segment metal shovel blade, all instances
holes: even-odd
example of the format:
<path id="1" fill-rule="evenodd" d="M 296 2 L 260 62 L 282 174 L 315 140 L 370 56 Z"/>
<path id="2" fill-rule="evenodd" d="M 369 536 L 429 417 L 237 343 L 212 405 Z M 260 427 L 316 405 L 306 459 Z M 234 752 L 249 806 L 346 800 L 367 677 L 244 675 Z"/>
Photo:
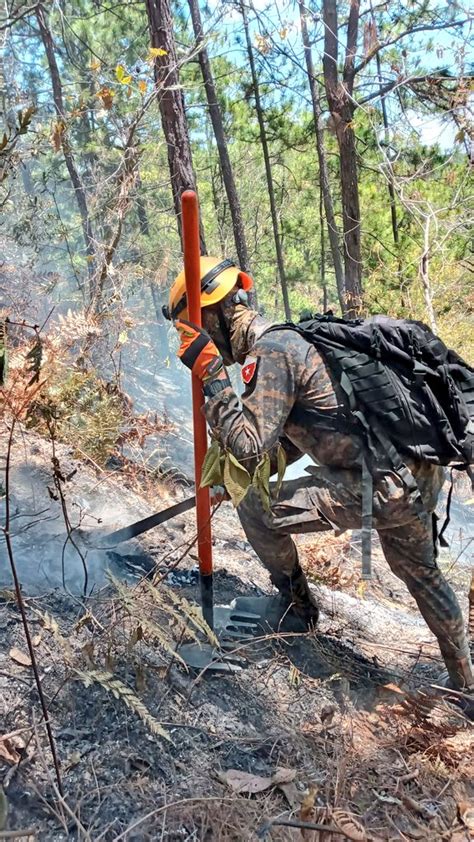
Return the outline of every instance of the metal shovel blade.
<path id="1" fill-rule="evenodd" d="M 259 632 L 261 618 L 258 614 L 241 611 L 231 606 L 220 605 L 214 607 L 214 629 L 219 639 L 223 644 L 227 641 L 231 641 L 235 642 L 248 640 L 254 638 Z"/>
<path id="2" fill-rule="evenodd" d="M 209 644 L 184 644 L 178 648 L 179 654 L 191 669 L 202 671 L 233 673 L 243 671 L 246 662 L 239 658 L 230 658 Z"/>

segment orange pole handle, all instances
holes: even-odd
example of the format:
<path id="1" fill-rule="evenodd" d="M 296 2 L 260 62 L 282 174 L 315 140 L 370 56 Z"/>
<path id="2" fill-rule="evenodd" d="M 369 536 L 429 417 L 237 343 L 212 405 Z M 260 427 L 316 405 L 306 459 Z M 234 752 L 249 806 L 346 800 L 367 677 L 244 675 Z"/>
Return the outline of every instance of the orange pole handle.
<path id="1" fill-rule="evenodd" d="M 206 421 L 202 411 L 204 404 L 204 397 L 202 383 L 198 377 L 192 374 L 192 392 L 193 414 L 195 480 L 196 492 L 196 518 L 197 522 L 199 567 L 201 576 L 201 587 L 204 588 L 203 577 L 212 577 L 212 554 L 210 512 L 210 494 L 208 488 L 200 488 L 202 466 L 207 450 L 207 436 Z M 184 262 L 188 316 L 189 320 L 198 326 L 202 326 L 201 308 L 200 257 L 199 216 L 198 200 L 195 191 L 184 191 L 181 197 Z M 204 599 L 204 589 L 202 594 Z"/>

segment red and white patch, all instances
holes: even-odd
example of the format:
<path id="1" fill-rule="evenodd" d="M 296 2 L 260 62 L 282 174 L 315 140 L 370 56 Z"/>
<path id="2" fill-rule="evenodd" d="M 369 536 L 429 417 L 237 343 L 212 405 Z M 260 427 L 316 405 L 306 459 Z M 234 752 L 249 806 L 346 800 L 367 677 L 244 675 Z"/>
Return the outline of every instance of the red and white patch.
<path id="1" fill-rule="evenodd" d="M 241 371 L 242 375 L 242 380 L 247 386 L 251 381 L 255 374 L 257 366 L 257 359 L 252 357 L 248 357 L 245 361 Z"/>

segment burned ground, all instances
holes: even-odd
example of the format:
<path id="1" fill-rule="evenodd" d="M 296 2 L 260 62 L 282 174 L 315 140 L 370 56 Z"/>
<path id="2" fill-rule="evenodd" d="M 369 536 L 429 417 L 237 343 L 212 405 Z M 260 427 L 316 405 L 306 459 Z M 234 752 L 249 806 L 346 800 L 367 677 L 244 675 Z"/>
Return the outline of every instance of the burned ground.
<path id="1" fill-rule="evenodd" d="M 64 799 L 59 796 L 18 609 L 2 558 L 0 605 L 0 716 L 0 776 L 8 807 L 6 831 L 30 829 L 29 837 L 44 840 L 242 840 L 393 839 L 468 840 L 474 800 L 474 731 L 459 709 L 430 688 L 441 668 L 437 647 L 405 592 L 376 552 L 374 581 L 361 586 L 355 536 L 302 538 L 302 562 L 313 578 L 323 611 L 318 633 L 253 642 L 239 651 L 247 667 L 233 675 L 189 674 L 167 648 L 184 635 L 179 611 L 192 629 L 191 603 L 199 596 L 191 570 L 196 565 L 192 511 L 150 534 L 140 543 L 117 548 L 118 558 L 112 557 L 115 581 L 107 580 L 97 531 L 126 523 L 188 492 L 161 486 L 153 500 L 77 461 L 62 447 L 58 448 L 65 472 L 78 468 L 65 492 L 93 548 L 93 593 L 84 598 L 80 585 L 68 595 L 60 587 L 24 588 L 25 605 L 59 757 Z M 252 553 L 229 504 L 223 504 L 213 520 L 217 600 L 227 602 L 238 593 L 268 591 L 268 580 Z M 49 473 L 47 445 L 35 436 L 18 441 L 11 472 L 26 471 L 37 492 Z M 40 566 L 35 536 L 47 529 L 41 522 L 31 527 L 26 541 L 18 486 L 13 528 L 18 570 L 31 573 Z M 158 601 L 136 574 L 156 564 Z M 466 608 L 468 568 L 456 566 L 453 580 Z M 64 534 L 56 517 L 48 527 L 49 545 L 57 552 Z M 333 830 L 316 832 L 273 822 L 315 823 Z M 52 517 L 58 504 L 45 493 L 38 510 Z M 102 524 L 93 524 L 90 503 L 101 499 Z M 190 576 L 163 577 L 181 558 L 174 571 L 191 571 Z"/>

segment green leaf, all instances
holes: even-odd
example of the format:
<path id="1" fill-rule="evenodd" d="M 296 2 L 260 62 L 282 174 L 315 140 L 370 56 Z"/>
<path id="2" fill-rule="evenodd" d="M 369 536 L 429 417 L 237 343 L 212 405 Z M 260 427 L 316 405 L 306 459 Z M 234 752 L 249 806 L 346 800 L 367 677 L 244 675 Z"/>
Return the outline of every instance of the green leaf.
<path id="1" fill-rule="evenodd" d="M 126 72 L 123 65 L 120 64 L 116 66 L 115 70 L 115 74 L 118 81 L 121 82 L 123 81 Z"/>
<path id="2" fill-rule="evenodd" d="M 267 512 L 270 507 L 270 492 L 269 483 L 271 471 L 271 462 L 269 454 L 265 453 L 255 469 L 252 481 L 252 485 L 258 490 L 263 507 Z"/>
<path id="3" fill-rule="evenodd" d="M 279 495 L 281 488 L 286 468 L 287 461 L 286 458 L 286 453 L 283 447 L 279 443 L 277 453 L 277 468 L 278 474 L 277 481 L 275 489 L 275 499 L 277 499 Z"/>
<path id="4" fill-rule="evenodd" d="M 250 475 L 247 471 L 229 451 L 225 457 L 223 477 L 225 487 L 231 498 L 233 504 L 236 508 L 244 498 L 251 483 Z"/>
<path id="5" fill-rule="evenodd" d="M 206 454 L 202 467 L 200 487 L 204 487 L 223 484 L 223 475 L 221 463 L 221 448 L 219 443 L 214 439 Z"/>

